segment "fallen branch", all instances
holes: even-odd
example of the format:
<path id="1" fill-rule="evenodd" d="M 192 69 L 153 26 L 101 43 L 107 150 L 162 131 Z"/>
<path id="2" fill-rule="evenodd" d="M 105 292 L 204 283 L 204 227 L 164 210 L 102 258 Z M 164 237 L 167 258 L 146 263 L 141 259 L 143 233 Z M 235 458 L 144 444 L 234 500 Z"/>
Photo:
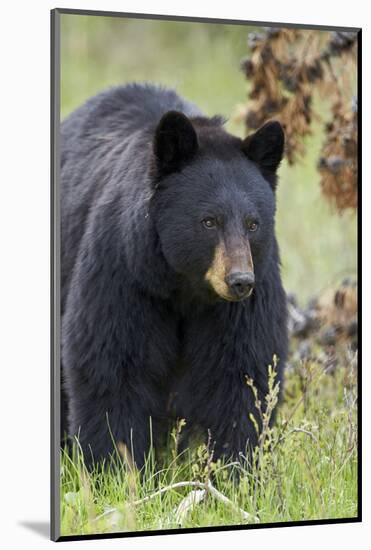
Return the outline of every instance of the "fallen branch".
<path id="1" fill-rule="evenodd" d="M 175 514 L 175 523 L 179 526 L 183 525 L 187 517 L 196 505 L 203 501 L 207 494 L 205 489 L 200 490 L 193 490 L 181 501 L 179 505 L 174 512 Z"/>
<path id="2" fill-rule="evenodd" d="M 183 499 L 175 511 L 176 519 L 176 523 L 181 526 L 186 517 L 196 504 L 198 504 L 209 494 L 224 504 L 232 508 L 234 511 L 242 516 L 244 520 L 251 521 L 251 520 L 258 524 L 260 522 L 259 518 L 247 512 L 239 507 L 233 502 L 214 487 L 209 480 L 206 482 L 189 481 L 179 482 L 166 486 L 143 498 L 132 502 L 131 505 L 136 506 L 145 503 L 162 494 L 168 491 L 184 487 L 192 487 L 193 489 L 189 495 Z M 117 508 L 111 508 L 95 519 L 95 521 L 115 512 Z"/>
<path id="3" fill-rule="evenodd" d="M 211 495 L 218 500 L 231 507 L 237 512 L 241 514 L 244 519 L 249 520 L 254 520 L 257 524 L 260 521 L 258 517 L 252 515 L 240 508 L 224 495 L 220 492 L 209 482 L 207 485 L 208 490 Z"/>
<path id="4" fill-rule="evenodd" d="M 194 487 L 200 489 L 205 489 L 205 483 L 188 481 L 186 482 L 178 482 L 168 486 L 164 487 L 145 497 L 141 499 L 134 501 L 132 505 L 138 505 L 144 503 L 169 490 L 184 487 Z"/>

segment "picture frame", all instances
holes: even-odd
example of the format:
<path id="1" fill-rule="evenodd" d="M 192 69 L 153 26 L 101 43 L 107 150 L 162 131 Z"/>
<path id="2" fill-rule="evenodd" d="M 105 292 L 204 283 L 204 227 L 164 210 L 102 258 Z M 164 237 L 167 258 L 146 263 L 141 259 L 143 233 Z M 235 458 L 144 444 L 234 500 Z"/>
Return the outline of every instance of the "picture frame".
<path id="1" fill-rule="evenodd" d="M 226 20 L 173 16 L 165 16 L 142 14 L 66 9 L 52 9 L 51 16 L 51 224 L 52 228 L 51 241 L 51 318 L 52 322 L 51 337 L 51 529 L 51 538 L 57 541 L 80 540 L 183 533 L 190 532 L 206 532 L 228 530 L 270 528 L 275 527 L 358 522 L 362 520 L 362 506 L 361 483 L 362 476 L 361 459 L 361 390 L 362 368 L 358 368 L 356 385 L 357 409 L 355 422 L 357 426 L 357 448 L 358 452 L 356 484 L 357 500 L 357 514 L 347 517 L 305 519 L 290 521 L 278 521 L 232 525 L 215 525 L 191 527 L 152 529 L 144 529 L 121 531 L 85 533 L 61 533 L 61 490 L 60 486 L 61 464 L 61 339 L 61 229 L 60 164 L 61 144 L 60 139 L 61 117 L 61 19 L 65 16 L 80 16 L 115 19 L 119 21 L 133 20 L 138 21 L 159 21 L 239 26 L 262 27 L 306 30 L 310 31 L 351 32 L 356 33 L 357 51 L 356 62 L 357 68 L 356 89 L 358 101 L 357 120 L 357 157 L 358 165 L 361 166 L 361 110 L 362 106 L 361 85 L 361 60 L 362 56 L 361 29 L 330 27 L 319 25 L 300 25 L 232 20 Z M 356 270 L 358 284 L 356 293 L 360 305 L 361 279 L 361 208 L 358 209 L 356 224 L 358 229 Z M 361 205 L 362 196 L 361 183 L 361 174 L 359 169 L 358 176 L 358 205 Z M 361 366 L 361 335 L 359 333 L 357 346 L 358 362 Z M 359 304 L 357 311 L 358 330 L 361 334 L 361 312 Z"/>

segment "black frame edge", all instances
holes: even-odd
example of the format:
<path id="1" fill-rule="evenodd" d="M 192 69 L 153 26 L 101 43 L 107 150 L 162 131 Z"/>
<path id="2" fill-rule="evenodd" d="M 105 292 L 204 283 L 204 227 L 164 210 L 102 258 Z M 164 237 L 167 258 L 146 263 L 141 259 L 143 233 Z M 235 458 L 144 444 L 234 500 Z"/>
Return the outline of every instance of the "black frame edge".
<path id="1" fill-rule="evenodd" d="M 253 529 L 284 528 L 299 526 L 331 525 L 336 524 L 361 523 L 361 520 L 357 517 L 346 518 L 296 521 L 258 524 L 224 526 L 204 527 L 177 529 L 168 529 L 148 531 L 120 532 L 106 533 L 83 535 L 67 535 L 60 536 L 57 542 L 64 542 L 84 540 L 95 540 L 106 539 L 125 538 L 163 535 L 203 533 L 227 531 L 247 531 Z"/>
<path id="2" fill-rule="evenodd" d="M 357 292 L 358 316 L 358 374 L 357 397 L 358 404 L 357 415 L 358 449 L 358 461 L 357 465 L 358 481 L 358 516 L 360 521 L 362 521 L 362 443 L 362 340 L 362 29 L 359 29 L 357 35 L 357 100 L 358 104 L 357 109 L 357 145 L 358 189 L 357 229 L 357 277 L 358 281 Z"/>
<path id="3" fill-rule="evenodd" d="M 195 16 L 165 15 L 143 13 L 90 10 L 67 8 L 57 8 L 54 10 L 61 14 L 111 17 L 128 18 L 143 19 L 190 22 L 240 25 L 264 26 L 275 27 L 297 28 L 313 30 L 327 30 L 340 31 L 357 32 L 361 29 L 358 27 L 330 26 L 325 25 L 307 24 L 293 23 L 277 22 L 273 23 L 268 21 L 257 21 L 230 19 L 201 17 Z"/>
<path id="4" fill-rule="evenodd" d="M 60 455 L 59 451 L 60 445 L 60 340 L 59 336 L 60 314 L 60 309 L 59 305 L 60 299 L 59 282 L 60 278 L 59 243 L 60 239 L 58 178 L 59 168 L 59 139 L 60 99 L 60 21 L 59 10 L 51 10 L 50 45 L 50 59 L 51 67 L 50 78 L 51 98 L 50 109 L 51 113 L 50 126 L 50 139 L 51 153 L 50 162 L 51 174 L 50 190 L 51 212 L 50 243 L 51 265 L 51 359 L 50 388 L 51 399 L 50 408 L 50 417 L 51 461 L 50 468 L 51 483 L 50 536 L 51 540 L 56 541 L 60 539 Z"/>

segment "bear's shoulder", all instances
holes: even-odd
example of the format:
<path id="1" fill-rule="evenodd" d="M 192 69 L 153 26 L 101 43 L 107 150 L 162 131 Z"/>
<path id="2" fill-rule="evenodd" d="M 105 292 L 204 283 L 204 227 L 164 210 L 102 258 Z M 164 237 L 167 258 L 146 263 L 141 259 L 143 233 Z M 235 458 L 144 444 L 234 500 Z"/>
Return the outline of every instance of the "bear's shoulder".
<path id="1" fill-rule="evenodd" d="M 201 111 L 193 104 L 183 99 L 172 89 L 149 83 L 132 83 L 127 85 L 112 87 L 91 98 L 84 104 L 72 113 L 62 124 L 62 135 L 77 130 L 87 135 L 100 131 L 125 133 L 152 128 L 157 124 L 164 113 L 170 110 L 176 110 L 193 117 L 202 116 Z"/>

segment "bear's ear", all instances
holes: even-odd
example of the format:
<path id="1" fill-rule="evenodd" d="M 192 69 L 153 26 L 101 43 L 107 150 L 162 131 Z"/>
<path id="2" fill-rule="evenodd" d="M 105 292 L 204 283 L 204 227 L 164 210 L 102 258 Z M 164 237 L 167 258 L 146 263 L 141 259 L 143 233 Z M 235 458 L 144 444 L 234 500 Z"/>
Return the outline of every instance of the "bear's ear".
<path id="1" fill-rule="evenodd" d="M 269 121 L 254 133 L 247 137 L 242 143 L 242 149 L 248 158 L 257 164 L 264 172 L 266 171 L 275 174 L 276 171 L 282 159 L 284 151 L 284 141 L 285 141 L 283 129 L 280 123 L 276 121 Z"/>
<path id="2" fill-rule="evenodd" d="M 178 170 L 195 155 L 198 149 L 198 141 L 196 132 L 191 122 L 183 113 L 175 111 L 169 111 L 163 115 L 156 129 L 153 148 L 154 150 L 157 176 L 159 177 Z"/>

